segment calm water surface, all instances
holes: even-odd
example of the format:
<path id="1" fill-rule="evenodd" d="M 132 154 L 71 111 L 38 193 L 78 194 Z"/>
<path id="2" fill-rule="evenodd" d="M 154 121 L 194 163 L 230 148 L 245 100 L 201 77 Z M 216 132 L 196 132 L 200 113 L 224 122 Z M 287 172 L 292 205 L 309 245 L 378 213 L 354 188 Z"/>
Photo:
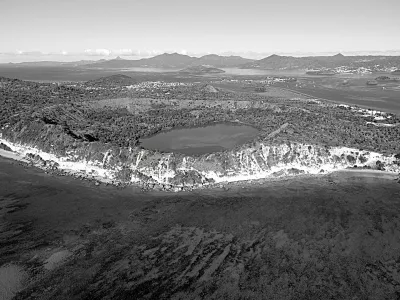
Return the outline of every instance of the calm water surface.
<path id="1" fill-rule="evenodd" d="M 242 144 L 253 139 L 257 136 L 259 131 L 255 128 L 245 125 L 220 124 L 210 126 L 193 128 L 177 129 L 169 131 L 164 133 L 160 133 L 154 136 L 141 140 L 141 146 L 147 149 L 157 150 L 167 152 L 177 152 L 192 155 L 209 153 L 221 151 L 233 148 L 238 145 Z"/>
<path id="2" fill-rule="evenodd" d="M 226 72 L 223 74 L 236 75 L 241 75 L 252 76 L 261 75 L 274 76 L 272 75 L 279 76 L 303 76 L 307 73 L 306 72 L 305 70 L 274 70 L 254 69 L 250 69 L 230 68 L 221 68 Z"/>

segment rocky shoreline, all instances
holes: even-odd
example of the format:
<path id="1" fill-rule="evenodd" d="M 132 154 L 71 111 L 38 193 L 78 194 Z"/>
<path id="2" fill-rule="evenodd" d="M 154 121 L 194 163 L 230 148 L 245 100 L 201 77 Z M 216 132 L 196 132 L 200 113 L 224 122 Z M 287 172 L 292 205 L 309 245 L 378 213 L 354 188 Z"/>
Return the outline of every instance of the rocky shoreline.
<path id="1" fill-rule="evenodd" d="M 339 149 L 319 146 L 287 144 L 279 145 L 267 145 L 260 143 L 251 147 L 245 146 L 227 153 L 216 153 L 197 158 L 188 156 L 179 159 L 170 154 L 163 154 L 139 151 L 136 156 L 122 164 L 107 165 L 106 161 L 107 155 L 103 158 L 103 163 L 81 159 L 66 157 L 44 152 L 36 148 L 13 143 L 1 138 L 0 149 L 0 155 L 17 160 L 26 165 L 37 167 L 52 175 L 61 176 L 71 176 L 78 179 L 92 181 L 96 185 L 105 184 L 120 187 L 133 186 L 144 192 L 151 191 L 179 192 L 213 188 L 228 189 L 232 186 L 237 186 L 239 182 L 244 185 L 267 180 L 278 180 L 298 176 L 310 176 L 330 173 L 351 168 L 386 171 L 393 174 L 400 174 L 400 155 L 386 156 L 381 154 L 346 148 Z M 148 164 L 147 161 L 157 159 L 157 164 Z M 123 156 L 121 148 L 118 153 Z M 222 164 L 226 169 L 221 169 Z M 144 162 L 144 166 L 139 165 Z M 175 180 L 180 177 L 180 181 Z"/>

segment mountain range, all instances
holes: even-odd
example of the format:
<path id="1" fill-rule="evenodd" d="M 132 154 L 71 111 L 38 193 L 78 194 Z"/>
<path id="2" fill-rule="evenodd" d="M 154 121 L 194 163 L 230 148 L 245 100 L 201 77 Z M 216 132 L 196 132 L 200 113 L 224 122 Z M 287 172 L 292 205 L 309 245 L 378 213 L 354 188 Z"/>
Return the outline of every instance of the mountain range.
<path id="1" fill-rule="evenodd" d="M 236 67 L 253 61 L 253 60 L 240 57 L 241 56 L 221 56 L 213 54 L 203 56 L 199 58 L 175 53 L 170 54 L 164 53 L 165 54 L 158 55 L 154 57 L 136 60 L 126 60 L 119 57 L 115 59 L 87 64 L 86 67 L 101 68 L 124 68 L 141 67 L 164 68 L 175 68 L 177 69 L 203 65 L 209 65 L 217 68 L 222 67 Z"/>
<path id="2" fill-rule="evenodd" d="M 139 67 L 144 68 L 158 68 L 183 69 L 198 66 L 208 66 L 216 68 L 229 68 L 233 67 L 245 69 L 263 69 L 276 70 L 301 69 L 303 70 L 345 67 L 356 68 L 396 68 L 400 69 L 400 56 L 345 56 L 340 53 L 332 56 L 319 56 L 299 57 L 274 55 L 258 60 L 249 59 L 238 56 L 222 56 L 214 54 L 206 55 L 198 58 L 176 53 L 169 54 L 165 53 L 154 57 L 135 60 L 129 60 L 118 57 L 114 59 L 107 60 L 103 59 L 95 61 L 91 60 L 87 60 L 72 62 L 56 62 L 52 61 L 32 62 L 28 62 L 13 64 L 5 64 L 8 66 L 27 66 L 25 67 L 39 66 L 43 67 L 60 66 L 83 68 L 110 69 L 122 69 Z"/>
<path id="3" fill-rule="evenodd" d="M 339 53 L 333 56 L 322 56 L 298 57 L 286 56 L 272 55 L 268 57 L 245 64 L 238 67 L 245 69 L 269 69 L 273 70 L 280 69 L 313 69 L 347 67 L 354 68 L 358 68 L 362 67 L 367 68 L 373 68 L 377 67 L 386 68 L 391 68 L 400 66 L 400 56 L 345 56 Z"/>

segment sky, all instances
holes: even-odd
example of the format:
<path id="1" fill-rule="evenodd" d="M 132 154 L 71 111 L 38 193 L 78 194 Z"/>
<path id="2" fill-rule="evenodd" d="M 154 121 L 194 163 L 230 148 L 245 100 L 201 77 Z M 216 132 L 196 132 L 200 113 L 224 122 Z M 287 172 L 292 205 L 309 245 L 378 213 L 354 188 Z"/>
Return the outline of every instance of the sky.
<path id="1" fill-rule="evenodd" d="M 167 52 L 175 52 L 197 56 L 209 53 L 226 54 L 238 54 L 247 57 L 278 53 L 288 53 L 302 55 L 332 53 L 346 53 L 387 51 L 400 50 L 400 22 L 397 15 L 400 10 L 400 0 L 245 0 L 105 0 L 0 0 L 0 61 L 56 60 L 95 59 L 119 56 L 130 58 L 140 58 Z"/>

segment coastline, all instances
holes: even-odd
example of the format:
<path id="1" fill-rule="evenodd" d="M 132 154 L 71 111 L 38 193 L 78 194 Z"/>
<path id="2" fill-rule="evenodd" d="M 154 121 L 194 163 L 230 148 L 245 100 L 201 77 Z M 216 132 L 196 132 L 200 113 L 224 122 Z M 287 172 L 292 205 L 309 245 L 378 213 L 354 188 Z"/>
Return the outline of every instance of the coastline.
<path id="1" fill-rule="evenodd" d="M 331 170 L 326 173 L 306 173 L 294 175 L 289 175 L 277 177 L 251 178 L 249 179 L 245 178 L 237 180 L 217 182 L 204 185 L 175 189 L 166 188 L 164 184 L 156 183 L 136 182 L 125 183 L 97 175 L 89 175 L 73 169 L 52 169 L 41 166 L 18 153 L 11 151 L 0 149 L 0 158 L 20 163 L 28 167 L 34 167 L 47 173 L 53 176 L 68 176 L 75 179 L 91 181 L 97 186 L 101 184 L 109 185 L 122 188 L 129 187 L 142 190 L 140 192 L 160 194 L 200 192 L 210 190 L 225 192 L 231 190 L 248 189 L 260 187 L 264 184 L 274 182 L 282 182 L 295 179 L 317 178 L 340 177 L 341 179 L 353 177 L 360 178 L 377 178 L 387 180 L 397 180 L 400 184 L 400 173 L 372 169 L 358 168 L 348 168 Z"/>
<path id="2" fill-rule="evenodd" d="M 22 157 L 16 153 L 15 152 L 7 151 L 3 149 L 0 149 L 0 157 L 5 158 L 11 159 L 17 161 L 26 163 L 30 163 L 28 162 L 30 161 Z"/>
<path id="3" fill-rule="evenodd" d="M 364 177 L 379 178 L 393 180 L 400 179 L 399 177 L 400 175 L 395 173 L 384 171 L 377 170 L 363 169 L 358 169 L 354 168 L 356 169 L 351 169 L 339 170 L 332 173 L 334 175 L 340 176 L 340 175 L 348 177 Z"/>
<path id="4" fill-rule="evenodd" d="M 0 148 L 0 158 L 17 162 L 27 166 L 28 167 L 34 167 L 41 170 L 54 176 L 69 176 L 78 179 L 83 179 L 95 182 L 96 185 L 100 184 L 100 182 L 108 185 L 121 186 L 122 184 L 106 178 L 99 176 L 94 175 L 90 176 L 87 174 L 82 174 L 81 172 L 71 169 L 54 169 L 46 168 L 39 166 L 39 165 L 15 152 L 9 151 Z"/>

